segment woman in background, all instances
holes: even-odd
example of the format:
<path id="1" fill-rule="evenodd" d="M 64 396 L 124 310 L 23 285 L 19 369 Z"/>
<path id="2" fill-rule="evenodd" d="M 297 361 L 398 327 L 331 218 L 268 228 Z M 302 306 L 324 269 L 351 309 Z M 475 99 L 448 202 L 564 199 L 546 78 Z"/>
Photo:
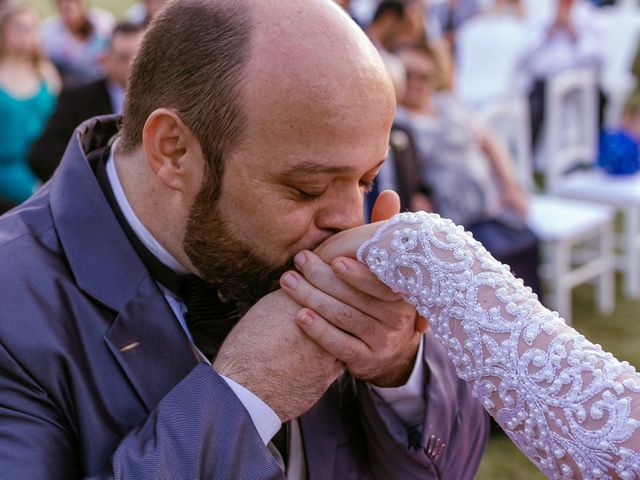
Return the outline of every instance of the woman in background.
<path id="1" fill-rule="evenodd" d="M 86 84 L 103 77 L 104 73 L 100 59 L 108 46 L 115 23 L 115 17 L 108 11 L 96 8 L 87 9 L 85 0 L 54 0 L 59 14 L 44 21 L 41 28 L 41 37 L 46 55 L 53 61 L 61 76 L 65 88 Z"/>
<path id="2" fill-rule="evenodd" d="M 483 126 L 479 124 L 450 91 L 438 90 L 444 72 L 438 52 L 426 45 L 399 48 L 395 53 L 404 65 L 407 78 L 405 94 L 397 111 L 396 124 L 410 131 L 414 140 L 420 169 L 423 190 L 430 192 L 429 199 L 434 211 L 471 231 L 498 260 L 509 265 L 536 293 L 540 294 L 540 284 L 537 272 L 538 240 L 524 223 L 527 205 L 526 194 L 517 181 L 509 154 Z"/>
<path id="3" fill-rule="evenodd" d="M 27 158 L 29 146 L 40 134 L 55 105 L 55 99 L 60 87 L 59 78 L 53 65 L 43 57 L 40 47 L 38 29 L 38 16 L 34 9 L 16 0 L 0 0 L 0 116 L 2 123 L 0 130 L 0 196 L 12 203 L 17 204 L 27 199 L 34 192 L 38 185 L 38 180 L 28 167 Z"/>

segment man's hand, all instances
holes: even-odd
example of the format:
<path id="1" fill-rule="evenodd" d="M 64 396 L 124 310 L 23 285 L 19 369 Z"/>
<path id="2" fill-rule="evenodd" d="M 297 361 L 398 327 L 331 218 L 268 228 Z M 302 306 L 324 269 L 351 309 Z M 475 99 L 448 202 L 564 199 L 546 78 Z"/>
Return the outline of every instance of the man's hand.
<path id="1" fill-rule="evenodd" d="M 251 308 L 228 335 L 219 352 L 213 366 L 216 371 L 232 379 L 262 399 L 280 418 L 283 422 L 300 416 L 310 408 L 344 370 L 344 365 L 300 330 L 294 320 L 306 312 L 282 291 L 278 290 L 264 297 Z"/>
<path id="2" fill-rule="evenodd" d="M 296 256 L 296 266 L 300 272 L 286 272 L 280 281 L 284 291 L 299 304 L 308 307 L 303 316 L 296 318 L 300 327 L 311 338 L 331 354 L 344 362 L 352 375 L 380 387 L 396 387 L 405 384 L 413 368 L 420 339 L 420 332 L 416 330 L 416 311 L 377 279 L 366 266 L 352 259 L 342 258 L 329 265 L 312 252 L 305 251 Z"/>
<path id="3" fill-rule="evenodd" d="M 416 314 L 415 309 L 407 304 L 371 273 L 368 268 L 354 259 L 358 247 L 373 235 L 383 222 L 399 212 L 400 205 L 399 198 L 395 192 L 385 191 L 380 194 L 371 214 L 372 221 L 379 223 L 367 225 L 336 234 L 316 249 L 315 253 L 301 252 L 296 258 L 296 265 L 300 273 L 288 272 L 280 279 L 283 290 L 299 303 L 308 308 L 298 320 L 300 327 L 320 345 L 346 364 L 351 375 L 381 387 L 395 387 L 406 383 L 414 364 L 420 336 L 428 327 L 426 320 Z"/>

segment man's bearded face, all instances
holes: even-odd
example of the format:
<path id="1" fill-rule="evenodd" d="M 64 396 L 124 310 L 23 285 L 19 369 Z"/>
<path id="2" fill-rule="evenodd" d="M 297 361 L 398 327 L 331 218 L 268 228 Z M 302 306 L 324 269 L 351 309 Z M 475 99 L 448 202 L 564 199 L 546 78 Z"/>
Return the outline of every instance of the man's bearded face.
<path id="1" fill-rule="evenodd" d="M 293 267 L 292 259 L 280 264 L 269 260 L 232 233 L 216 200 L 212 202 L 211 187 L 205 183 L 197 196 L 188 218 L 184 242 L 185 252 L 202 277 L 210 283 L 219 287 L 221 293 L 224 297 L 237 302 L 241 310 L 246 310 L 266 294 L 278 288 L 279 277 L 287 270 Z"/>

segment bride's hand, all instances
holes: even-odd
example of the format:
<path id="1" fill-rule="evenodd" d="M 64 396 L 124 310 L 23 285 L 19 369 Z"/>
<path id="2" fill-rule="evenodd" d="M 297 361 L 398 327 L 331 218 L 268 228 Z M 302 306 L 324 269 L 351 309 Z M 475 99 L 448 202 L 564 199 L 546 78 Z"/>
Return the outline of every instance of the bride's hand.
<path id="1" fill-rule="evenodd" d="M 315 249 L 314 251 L 321 259 L 330 264 L 339 257 L 347 257 L 355 259 L 358 250 L 361 245 L 372 237 L 379 228 L 383 226 L 386 221 L 380 221 L 340 232 L 332 236 Z"/>
<path id="2" fill-rule="evenodd" d="M 397 294 L 392 292 L 373 275 L 366 266 L 355 260 L 358 250 L 363 243 L 372 238 L 376 231 L 389 219 L 398 213 L 400 209 L 400 201 L 398 196 L 395 192 L 388 190 L 380 194 L 373 208 L 371 216 L 372 223 L 341 232 L 329 238 L 319 246 L 314 251 L 323 261 L 330 265 L 338 277 L 350 285 L 357 286 L 363 291 L 376 298 L 392 301 L 402 298 Z M 420 316 L 416 316 L 416 322 L 415 327 L 418 332 L 425 332 L 429 326 L 427 320 Z"/>
<path id="3" fill-rule="evenodd" d="M 398 213 L 400 209 L 400 201 L 398 195 L 394 191 L 386 190 L 380 193 L 372 210 L 371 217 L 372 223 L 341 232 L 329 238 L 313 251 L 327 263 L 331 264 L 336 258 L 341 256 L 355 258 L 359 247 L 366 241 L 372 237 L 377 230 L 389 219 Z"/>

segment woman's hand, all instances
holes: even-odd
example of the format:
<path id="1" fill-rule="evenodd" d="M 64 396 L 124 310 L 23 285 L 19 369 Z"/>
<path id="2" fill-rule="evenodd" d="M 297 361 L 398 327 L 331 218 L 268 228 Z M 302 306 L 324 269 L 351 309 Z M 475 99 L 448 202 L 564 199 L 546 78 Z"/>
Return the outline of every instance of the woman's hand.
<path id="1" fill-rule="evenodd" d="M 400 200 L 396 192 L 390 190 L 386 190 L 380 193 L 372 210 L 371 217 L 372 223 L 341 232 L 329 238 L 319 246 L 314 251 L 321 259 L 330 264 L 339 256 L 349 257 L 355 259 L 358 249 L 362 244 L 373 236 L 376 230 L 382 226 L 384 222 L 390 219 L 400 211 Z"/>

